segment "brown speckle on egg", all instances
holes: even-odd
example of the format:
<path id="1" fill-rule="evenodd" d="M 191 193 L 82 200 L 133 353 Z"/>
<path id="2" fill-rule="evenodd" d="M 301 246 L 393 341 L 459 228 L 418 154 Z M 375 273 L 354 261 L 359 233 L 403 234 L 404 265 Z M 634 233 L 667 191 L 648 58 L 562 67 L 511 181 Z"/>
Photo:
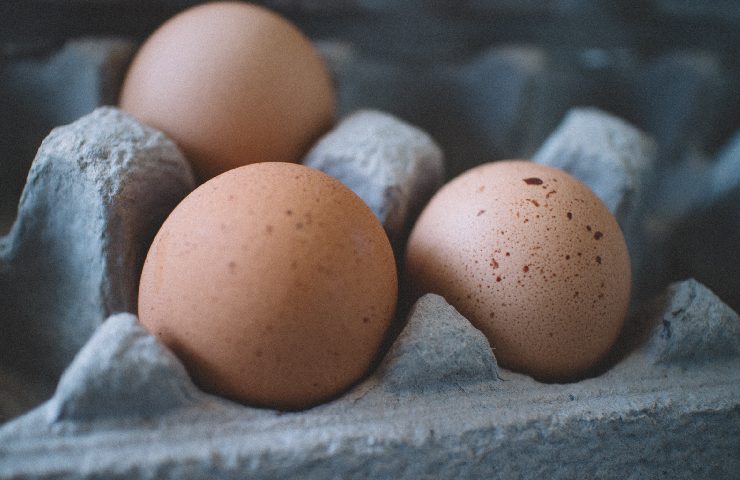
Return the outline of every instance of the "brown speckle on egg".
<path id="1" fill-rule="evenodd" d="M 604 356 L 616 339 L 624 320 L 630 293 L 630 270 L 628 253 L 621 230 L 608 210 L 586 186 L 566 173 L 554 168 L 523 161 L 502 161 L 476 167 L 455 178 L 437 192 L 421 214 L 411 233 L 407 247 L 405 263 L 412 291 L 440 293 L 487 336 L 501 365 L 546 380 L 574 379 L 588 371 Z M 485 210 L 486 215 L 479 218 L 454 215 L 458 211 L 470 211 L 474 192 L 483 184 L 488 188 L 474 197 L 476 211 Z M 496 257 L 497 268 L 492 268 L 490 251 L 506 252 L 504 257 Z M 543 206 L 554 214 L 537 217 Z M 531 185 L 544 185 L 546 189 L 531 190 Z M 556 195 L 548 185 L 557 183 Z M 477 290 L 475 299 L 467 294 Z M 479 288 L 482 279 L 485 288 Z"/>
<path id="2" fill-rule="evenodd" d="M 138 311 L 141 322 L 181 359 L 198 386 L 247 404 L 282 409 L 300 409 L 325 401 L 349 387 L 366 373 L 380 346 L 395 310 L 397 287 L 395 260 L 387 236 L 376 216 L 359 197 L 335 179 L 316 170 L 289 163 L 259 163 L 231 170 L 205 183 L 185 198 L 165 221 L 147 255 L 140 282 Z M 213 186 L 235 194 L 232 202 L 227 196 L 215 197 Z M 295 218 L 310 218 L 314 220 L 297 231 Z M 320 199 L 319 203 L 308 202 L 314 195 Z M 372 310 L 380 312 L 370 320 Z"/>

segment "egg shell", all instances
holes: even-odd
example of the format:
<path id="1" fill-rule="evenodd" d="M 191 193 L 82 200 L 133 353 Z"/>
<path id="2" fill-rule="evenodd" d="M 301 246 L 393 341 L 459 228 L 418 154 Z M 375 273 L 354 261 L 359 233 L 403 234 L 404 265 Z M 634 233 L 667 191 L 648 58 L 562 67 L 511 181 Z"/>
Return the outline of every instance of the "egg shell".
<path id="1" fill-rule="evenodd" d="M 609 210 L 584 184 L 561 170 L 525 161 L 502 161 L 475 167 L 449 182 L 430 201 L 415 224 L 407 246 L 406 269 L 412 288 L 419 293 L 432 292 L 442 295 L 486 335 L 500 364 L 543 380 L 556 381 L 577 378 L 592 369 L 614 343 L 622 327 L 629 303 L 631 276 L 628 251 L 620 228 Z"/>
<path id="2" fill-rule="evenodd" d="M 301 409 L 320 403 L 340 393 L 363 376 L 375 358 L 394 313 L 397 297 L 396 263 L 387 236 L 374 214 L 353 192 L 332 177 L 307 167 L 286 163 L 260 163 L 231 170 L 207 182 L 191 193 L 169 216 L 155 238 L 144 264 L 139 291 L 139 314 L 141 322 L 180 357 L 196 382 L 204 389 L 248 404 L 283 409 Z"/>
<path id="3" fill-rule="evenodd" d="M 309 40 L 287 20 L 260 6 L 236 2 L 213 2 L 186 9 L 166 22 L 150 36 L 137 53 L 123 83 L 119 106 L 139 120 L 168 134 L 184 152 L 202 181 L 232 168 L 261 161 L 298 161 L 316 139 L 333 124 L 335 112 L 335 101 L 332 81 L 323 61 Z"/>

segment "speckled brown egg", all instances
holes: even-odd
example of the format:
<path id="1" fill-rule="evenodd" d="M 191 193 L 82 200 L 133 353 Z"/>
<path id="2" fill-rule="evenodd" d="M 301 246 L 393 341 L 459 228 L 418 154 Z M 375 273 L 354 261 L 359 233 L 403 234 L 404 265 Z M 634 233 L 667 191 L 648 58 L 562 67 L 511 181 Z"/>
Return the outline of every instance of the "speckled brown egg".
<path id="1" fill-rule="evenodd" d="M 164 131 L 181 147 L 199 177 L 205 180 L 234 167 L 263 161 L 297 162 L 310 146 L 333 122 L 335 111 L 334 91 L 330 76 L 320 56 L 309 40 L 290 22 L 266 8 L 241 2 L 212 2 L 187 9 L 166 22 L 150 36 L 137 53 L 123 83 L 119 106 L 142 122 Z"/>
<path id="2" fill-rule="evenodd" d="M 285 163 L 261 163 L 233 169 L 203 184 L 181 202 L 163 224 L 147 255 L 140 282 L 138 312 L 142 323 L 181 358 L 194 380 L 203 388 L 247 404 L 282 409 L 300 409 L 325 401 L 345 390 L 365 374 L 374 359 L 394 313 L 397 297 L 396 267 L 389 241 L 378 219 L 359 197 L 331 176 L 300 165 Z"/>
<path id="3" fill-rule="evenodd" d="M 413 289 L 420 293 L 434 292 L 442 295 L 487 336 L 500 365 L 544 380 L 570 380 L 586 373 L 601 359 L 614 343 L 621 329 L 628 306 L 631 281 L 629 256 L 621 230 L 606 206 L 581 182 L 560 170 L 526 161 L 502 161 L 473 168 L 446 184 L 432 199 L 414 226 L 407 248 L 406 268 Z"/>

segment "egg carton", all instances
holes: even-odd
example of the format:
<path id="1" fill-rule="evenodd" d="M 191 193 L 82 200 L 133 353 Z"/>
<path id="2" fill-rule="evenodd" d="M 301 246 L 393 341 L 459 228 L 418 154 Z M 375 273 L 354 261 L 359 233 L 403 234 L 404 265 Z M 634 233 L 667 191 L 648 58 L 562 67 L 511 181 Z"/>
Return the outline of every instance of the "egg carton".
<path id="1" fill-rule="evenodd" d="M 368 58 L 343 42 L 319 43 L 337 80 L 342 121 L 313 147 L 303 162 L 340 178 L 361 196 L 381 219 L 399 255 L 414 215 L 442 181 L 442 150 L 447 155 L 447 177 L 487 159 L 523 156 L 567 170 L 588 184 L 617 217 L 630 245 L 640 297 L 662 289 L 653 302 L 637 301 L 619 343 L 594 377 L 570 384 L 545 384 L 498 367 L 486 339 L 438 295 L 423 296 L 397 324 L 398 334 L 370 375 L 336 400 L 303 412 L 282 412 L 246 407 L 198 391 L 177 359 L 137 324 L 134 312 L 138 274 L 148 243 L 167 214 L 195 185 L 187 164 L 171 140 L 113 108 L 101 108 L 50 134 L 42 145 L 31 168 L 13 227 L 0 241 L 0 306 L 6 335 L 1 339 L 0 388 L 0 477 L 69 478 L 282 478 L 457 478 L 461 477 L 644 478 L 733 478 L 740 469 L 740 320 L 735 312 L 699 281 L 687 280 L 667 285 L 667 258 L 675 247 L 698 244 L 695 262 L 719 256 L 714 269 L 730 272 L 727 301 L 737 301 L 736 253 L 740 183 L 740 135 L 713 156 L 704 152 L 707 135 L 688 135 L 691 126 L 717 122 L 717 110 L 707 109 L 706 90 L 726 100 L 726 73 L 710 54 L 681 53 L 662 56 L 638 68 L 649 80 L 634 80 L 643 87 L 669 81 L 694 87 L 695 93 L 652 102 L 645 120 L 655 139 L 604 109 L 577 108 L 583 69 L 557 71 L 555 56 L 540 47 L 524 46 L 493 47 L 468 61 L 427 68 Z M 43 91 L 63 64 L 92 70 L 95 88 L 80 88 L 94 104 L 110 103 L 115 86 L 132 45 L 91 39 L 70 41 L 65 48 L 83 53 L 58 61 L 64 50 L 3 66 L 3 79 L 31 76 L 36 85 L 10 84 L 14 90 Z M 605 71 L 635 72 L 618 53 L 607 55 Z M 726 242 L 696 241 L 711 237 L 720 218 Z M 671 105 L 685 107 L 683 116 L 674 120 L 661 111 Z M 73 75 L 67 91 L 86 84 Z M 71 116 L 69 104 L 51 110 Z M 683 148 L 690 152 L 676 159 L 670 156 Z M 717 282 L 716 270 L 704 278 Z"/>

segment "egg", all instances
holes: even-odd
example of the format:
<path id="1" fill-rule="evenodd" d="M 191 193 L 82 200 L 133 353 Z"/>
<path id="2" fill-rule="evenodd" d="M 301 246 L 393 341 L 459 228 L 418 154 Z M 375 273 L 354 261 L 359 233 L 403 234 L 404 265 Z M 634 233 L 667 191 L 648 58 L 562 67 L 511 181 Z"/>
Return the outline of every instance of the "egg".
<path id="1" fill-rule="evenodd" d="M 179 145 L 201 179 L 206 180 L 229 169 L 257 162 L 272 161 L 297 162 L 319 136 L 331 127 L 336 112 L 332 81 L 323 61 L 309 40 L 287 20 L 260 6 L 236 2 L 215 2 L 192 7 L 169 19 L 149 37 L 138 51 L 125 77 L 120 98 L 120 107 L 142 122 L 163 131 Z"/>
<path id="2" fill-rule="evenodd" d="M 373 362 L 394 314 L 397 297 L 396 265 L 390 243 L 378 219 L 362 200 L 339 181 L 319 171 L 295 164 L 266 162 L 233 169 L 199 186 L 174 209 L 156 236 L 146 258 L 140 281 L 138 311 L 141 323 L 180 358 L 197 384 L 203 389 L 246 404 L 288 410 L 307 408 L 336 396 L 364 376 Z"/>
<path id="3" fill-rule="evenodd" d="M 500 161 L 473 168 L 449 182 L 431 199 L 414 226 L 408 242 L 405 262 L 410 284 L 418 293 L 429 292 L 440 294 L 484 333 L 501 365 L 546 381 L 572 380 L 588 373 L 610 349 L 620 332 L 628 306 L 631 281 L 629 256 L 622 232 L 615 219 L 602 202 L 581 182 L 560 170 L 526 161 Z"/>

